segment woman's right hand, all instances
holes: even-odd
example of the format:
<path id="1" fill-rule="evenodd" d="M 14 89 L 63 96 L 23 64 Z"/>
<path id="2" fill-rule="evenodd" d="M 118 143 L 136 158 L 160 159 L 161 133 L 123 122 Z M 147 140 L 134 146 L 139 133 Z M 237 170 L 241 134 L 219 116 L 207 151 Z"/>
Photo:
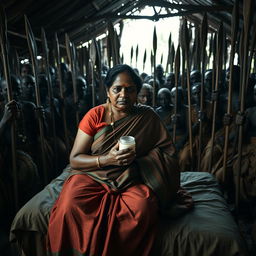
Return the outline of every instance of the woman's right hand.
<path id="1" fill-rule="evenodd" d="M 128 148 L 126 149 L 119 150 L 119 143 L 118 143 L 113 147 L 112 147 L 108 154 L 106 156 L 107 165 L 110 165 L 123 166 L 131 164 L 135 159 L 136 155 L 134 151 L 133 150 Z"/>

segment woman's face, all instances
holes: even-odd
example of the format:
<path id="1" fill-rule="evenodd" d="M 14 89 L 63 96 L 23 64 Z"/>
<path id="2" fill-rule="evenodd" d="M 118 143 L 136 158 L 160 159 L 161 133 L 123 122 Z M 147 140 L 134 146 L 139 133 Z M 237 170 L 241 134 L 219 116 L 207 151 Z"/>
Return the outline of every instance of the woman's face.
<path id="1" fill-rule="evenodd" d="M 135 103 L 137 98 L 137 88 L 131 77 L 128 73 L 124 72 L 118 74 L 112 85 L 109 89 L 107 93 L 111 103 L 113 107 L 117 109 L 125 112 L 130 110 Z"/>

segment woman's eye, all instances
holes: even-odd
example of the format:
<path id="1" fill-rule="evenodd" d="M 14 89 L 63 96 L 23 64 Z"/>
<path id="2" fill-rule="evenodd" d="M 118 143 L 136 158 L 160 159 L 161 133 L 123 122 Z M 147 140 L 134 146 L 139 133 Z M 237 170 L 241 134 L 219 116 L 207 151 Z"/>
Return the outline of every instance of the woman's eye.
<path id="1" fill-rule="evenodd" d="M 114 87 L 116 88 L 113 88 L 113 92 L 115 93 L 119 93 L 121 90 L 122 89 L 118 87 Z"/>

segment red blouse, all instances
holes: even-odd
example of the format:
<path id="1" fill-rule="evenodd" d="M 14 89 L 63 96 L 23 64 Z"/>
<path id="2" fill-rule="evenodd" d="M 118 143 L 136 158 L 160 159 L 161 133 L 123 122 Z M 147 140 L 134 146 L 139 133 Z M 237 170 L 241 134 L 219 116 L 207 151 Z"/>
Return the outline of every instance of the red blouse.
<path id="1" fill-rule="evenodd" d="M 79 125 L 79 129 L 91 136 L 93 136 L 100 130 L 104 127 L 108 125 L 107 123 L 102 121 L 104 116 L 105 110 L 104 106 L 103 105 L 99 105 L 89 110 L 85 115 L 81 121 Z"/>

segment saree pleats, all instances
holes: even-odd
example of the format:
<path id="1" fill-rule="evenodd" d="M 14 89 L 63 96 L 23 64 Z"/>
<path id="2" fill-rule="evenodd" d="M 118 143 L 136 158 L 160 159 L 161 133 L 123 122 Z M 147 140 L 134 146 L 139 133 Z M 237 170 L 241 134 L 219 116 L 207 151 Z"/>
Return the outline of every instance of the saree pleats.
<path id="1" fill-rule="evenodd" d="M 156 230 L 156 223 L 158 208 L 156 199 L 152 192 L 147 186 L 140 184 L 130 187 L 124 191 L 114 191 L 109 189 L 106 185 L 98 183 L 86 175 L 72 175 L 65 183 L 61 194 L 53 207 L 49 223 L 47 245 L 48 255 L 71 255 L 108 255 L 112 256 L 117 255 L 149 255 L 150 251 L 152 247 Z"/>

